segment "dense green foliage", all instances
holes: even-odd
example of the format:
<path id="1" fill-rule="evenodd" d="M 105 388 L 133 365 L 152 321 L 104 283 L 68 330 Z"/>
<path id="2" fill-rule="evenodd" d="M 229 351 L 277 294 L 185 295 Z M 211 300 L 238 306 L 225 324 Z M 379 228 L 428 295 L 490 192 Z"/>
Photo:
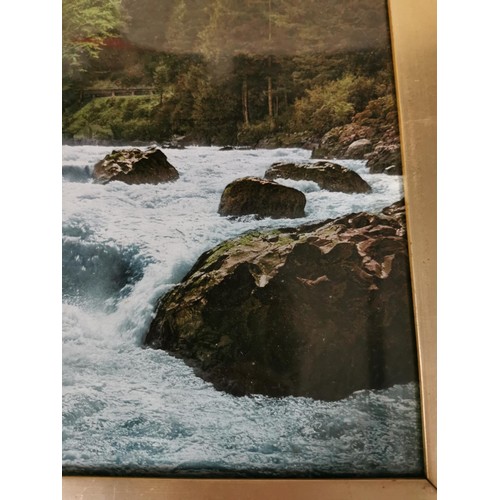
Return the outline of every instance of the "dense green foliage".
<path id="1" fill-rule="evenodd" d="M 64 0 L 62 6 L 62 14 L 63 70 L 65 74 L 78 79 L 79 73 L 84 72 L 93 59 L 97 58 L 106 38 L 117 34 L 121 26 L 120 7 L 120 0 Z"/>
<path id="2" fill-rule="evenodd" d="M 334 127 L 347 123 L 371 101 L 393 93 L 391 63 L 384 0 L 181 0 L 63 0 L 64 19 L 63 40 L 63 133 L 65 137 L 79 139 L 146 140 L 168 140 L 175 136 L 187 136 L 194 142 L 210 144 L 255 144 L 261 139 L 280 134 L 303 133 L 316 137 Z M 125 96 L 91 98 L 107 89 L 124 89 Z M 140 97 L 131 95 L 134 88 L 151 89 L 154 95 Z"/>
<path id="3" fill-rule="evenodd" d="M 66 132 L 76 139 L 93 139 L 102 140 L 119 139 L 128 140 L 143 139 L 147 140 L 155 138 L 151 119 L 155 101 L 150 97 L 105 97 L 103 98 L 96 98 L 75 113 L 67 125 Z"/>

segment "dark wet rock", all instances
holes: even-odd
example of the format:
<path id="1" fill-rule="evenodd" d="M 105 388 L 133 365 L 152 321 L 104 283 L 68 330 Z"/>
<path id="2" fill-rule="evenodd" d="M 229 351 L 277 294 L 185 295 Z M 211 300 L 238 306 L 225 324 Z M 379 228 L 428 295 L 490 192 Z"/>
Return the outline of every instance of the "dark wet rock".
<path id="1" fill-rule="evenodd" d="M 293 148 L 314 149 L 317 145 L 319 139 L 314 137 L 308 132 L 303 132 L 287 133 L 279 132 L 274 134 L 271 136 L 265 137 L 259 140 L 255 146 L 256 148 L 261 149 L 288 148 Z"/>
<path id="2" fill-rule="evenodd" d="M 287 187 L 271 181 L 254 177 L 246 177 L 232 182 L 224 189 L 219 206 L 218 213 L 225 216 L 239 216 L 253 214 L 263 217 L 282 218 L 293 218 L 304 217 L 304 210 L 306 202 L 305 194 L 295 189 Z"/>
<path id="3" fill-rule="evenodd" d="M 219 147 L 219 151 L 231 151 L 235 149 L 233 146 L 224 146 L 220 148 Z"/>
<path id="4" fill-rule="evenodd" d="M 389 175 L 400 175 L 402 174 L 402 170 L 401 167 L 399 168 L 395 165 L 391 165 L 388 167 L 386 167 L 383 172 Z"/>
<path id="5" fill-rule="evenodd" d="M 95 165 L 93 173 L 93 178 L 95 182 L 104 184 L 113 181 L 120 181 L 129 184 L 137 184 L 146 183 L 155 184 L 174 181 L 179 178 L 179 174 L 175 168 L 167 160 L 167 158 L 161 150 L 154 147 L 143 151 L 136 148 L 130 149 L 116 150 L 109 154 L 102 160 Z"/>
<path id="6" fill-rule="evenodd" d="M 273 164 L 265 173 L 265 178 L 270 179 L 275 179 L 280 178 L 296 180 L 307 180 L 316 182 L 321 188 L 331 191 L 349 193 L 367 193 L 371 192 L 371 188 L 368 183 L 364 180 L 354 171 L 332 162 L 326 161 L 320 161 L 313 163 L 288 163 L 282 162 Z"/>
<path id="7" fill-rule="evenodd" d="M 404 202 L 388 207 L 381 214 L 355 213 L 341 218 L 292 229 L 250 233 L 226 242 L 203 254 L 182 282 L 159 301 L 156 314 L 145 340 L 145 345 L 165 350 L 183 359 L 194 368 L 196 373 L 219 389 L 236 395 L 261 394 L 272 396 L 302 396 L 336 401 L 360 389 L 377 389 L 418 380 L 405 221 Z"/>
<path id="8" fill-rule="evenodd" d="M 369 169 L 371 173 L 386 173 L 392 175 L 402 175 L 402 164 L 400 147 L 399 143 L 379 143 L 373 152 L 366 156 L 367 160 L 368 160 L 366 165 Z"/>

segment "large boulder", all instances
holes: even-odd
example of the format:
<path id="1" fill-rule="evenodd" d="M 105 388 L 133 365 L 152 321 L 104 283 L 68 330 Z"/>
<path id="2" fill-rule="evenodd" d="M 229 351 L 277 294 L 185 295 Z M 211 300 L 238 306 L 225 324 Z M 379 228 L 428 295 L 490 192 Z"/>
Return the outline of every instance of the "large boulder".
<path id="1" fill-rule="evenodd" d="M 104 184 L 113 181 L 120 181 L 129 184 L 137 184 L 146 183 L 155 184 L 174 181 L 179 178 L 179 173 L 167 160 L 167 156 L 159 149 L 154 147 L 143 151 L 138 148 L 118 150 L 113 151 L 95 165 L 93 173 L 93 177 L 95 182 Z"/>
<path id="2" fill-rule="evenodd" d="M 218 213 L 225 216 L 239 216 L 253 214 L 263 217 L 280 218 L 296 218 L 305 216 L 304 210 L 306 202 L 305 194 L 295 189 L 287 187 L 271 181 L 255 177 L 245 177 L 232 182 L 224 189 L 219 206 Z"/>
<path id="3" fill-rule="evenodd" d="M 281 162 L 273 164 L 265 173 L 265 178 L 270 179 L 275 179 L 280 178 L 296 180 L 307 180 L 316 182 L 321 188 L 331 191 L 349 193 L 367 193 L 371 192 L 371 188 L 368 183 L 364 180 L 354 171 L 332 162 L 326 161 L 320 161 L 313 163 L 291 163 Z"/>
<path id="4" fill-rule="evenodd" d="M 360 389 L 377 389 L 418 380 L 405 222 L 404 203 L 400 202 L 379 214 L 355 213 L 338 219 L 292 229 L 250 233 L 224 243 L 202 255 L 183 281 L 159 301 L 154 318 L 145 339 L 145 345 L 165 350 L 190 364 L 198 375 L 220 389 L 236 395 L 261 394 L 272 396 L 302 396 L 336 401 Z"/>
<path id="5" fill-rule="evenodd" d="M 366 166 L 370 171 L 372 173 L 385 173 L 391 175 L 402 175 L 402 165 L 401 152 L 399 143 L 381 143 L 375 147 L 374 151 L 366 156 L 367 160 Z"/>
<path id="6" fill-rule="evenodd" d="M 350 144 L 346 151 L 345 156 L 350 159 L 363 159 L 366 154 L 372 151 L 373 148 L 372 143 L 369 139 L 359 139 Z"/>

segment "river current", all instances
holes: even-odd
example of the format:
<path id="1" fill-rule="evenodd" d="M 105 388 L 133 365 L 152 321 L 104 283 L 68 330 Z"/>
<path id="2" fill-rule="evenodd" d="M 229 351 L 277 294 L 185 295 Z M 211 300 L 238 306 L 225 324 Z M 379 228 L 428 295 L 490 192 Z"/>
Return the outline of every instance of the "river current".
<path id="1" fill-rule="evenodd" d="M 278 181 L 306 193 L 306 217 L 292 220 L 256 219 L 252 216 L 235 219 L 221 217 L 216 213 L 223 188 L 234 179 L 250 175 L 261 176 L 275 161 L 309 161 L 310 152 L 302 149 L 249 150 L 220 151 L 216 148 L 191 147 L 183 150 L 163 150 L 181 175 L 177 182 L 158 185 L 92 184 L 90 176 L 94 164 L 114 148 L 98 146 L 63 146 L 63 408 L 63 470 L 68 473 L 131 474 L 137 475 L 261 477 L 414 476 L 423 475 L 419 395 L 417 384 L 400 385 L 381 391 L 358 391 L 340 402 L 327 402 L 298 397 L 273 398 L 262 396 L 236 397 L 217 390 L 193 374 L 192 369 L 167 353 L 141 347 L 159 297 L 181 280 L 202 252 L 225 240 L 256 228 L 289 227 L 364 210 L 377 212 L 403 197 L 402 177 L 368 173 L 363 161 L 339 161 L 357 172 L 372 186 L 373 193 L 348 195 L 321 190 L 313 181 Z"/>

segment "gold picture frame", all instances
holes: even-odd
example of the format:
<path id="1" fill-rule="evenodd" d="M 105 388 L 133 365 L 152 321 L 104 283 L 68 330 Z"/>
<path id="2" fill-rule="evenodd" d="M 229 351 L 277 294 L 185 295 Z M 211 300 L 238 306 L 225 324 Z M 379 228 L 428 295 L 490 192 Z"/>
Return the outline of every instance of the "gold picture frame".
<path id="1" fill-rule="evenodd" d="M 147 500 L 214 499 L 284 499 L 288 500 L 313 499 L 391 500 L 395 499 L 429 500 L 437 497 L 436 352 L 436 0 L 388 0 L 389 8 L 403 156 L 404 179 L 407 204 L 408 228 L 419 361 L 425 470 L 425 477 L 417 479 L 324 479 L 286 480 L 174 479 L 115 477 L 64 477 L 62 481 L 63 499 L 96 500 L 120 499 L 129 500 L 142 498 Z"/>

